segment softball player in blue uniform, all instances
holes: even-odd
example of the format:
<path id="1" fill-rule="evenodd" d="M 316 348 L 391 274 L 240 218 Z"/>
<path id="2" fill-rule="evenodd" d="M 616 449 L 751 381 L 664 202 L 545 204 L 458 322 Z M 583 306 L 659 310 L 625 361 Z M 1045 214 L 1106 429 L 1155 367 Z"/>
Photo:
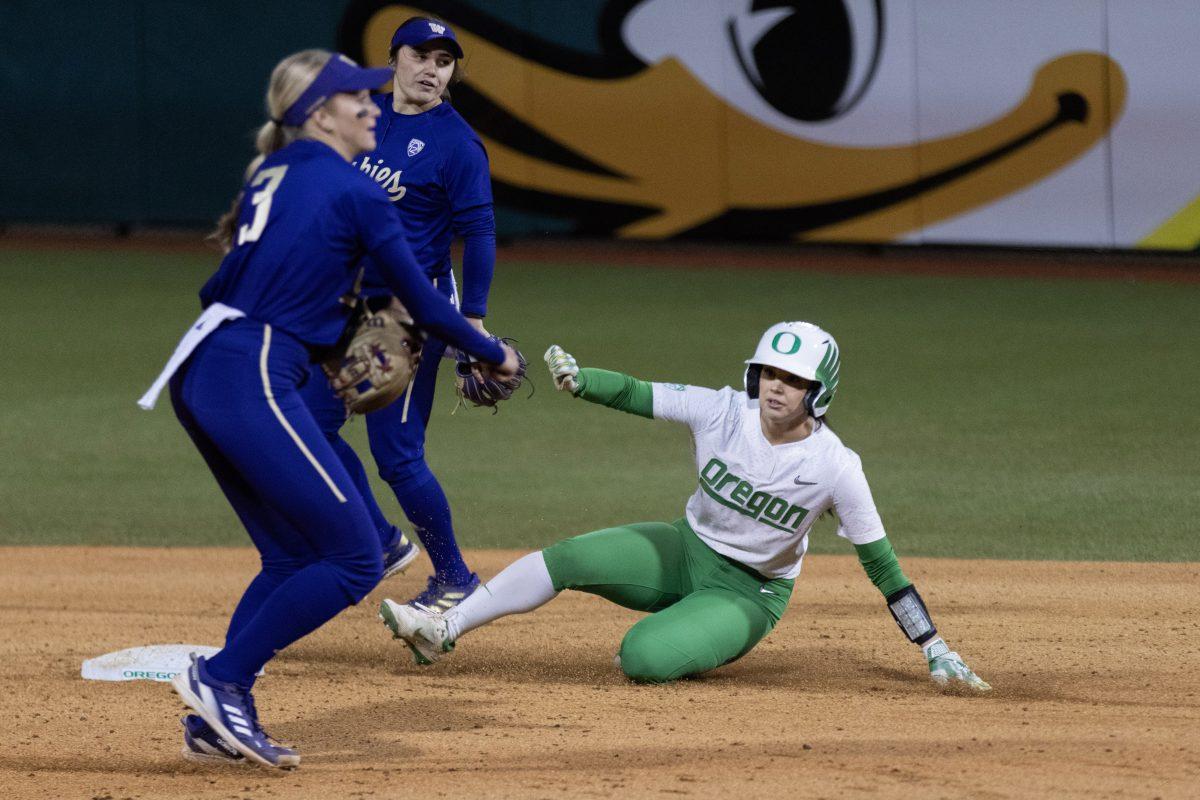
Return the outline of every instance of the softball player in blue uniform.
<path id="1" fill-rule="evenodd" d="M 278 652 L 363 598 L 379 581 L 383 568 L 377 532 L 358 489 L 301 398 L 300 386 L 315 379 L 309 367 L 315 354 L 337 343 L 347 324 L 362 257 L 369 252 L 377 275 L 426 330 L 490 364 L 497 375 L 513 375 L 517 359 L 510 349 L 478 333 L 426 279 L 415 262 L 398 214 L 382 190 L 349 163 L 354 156 L 374 148 L 378 109 L 366 91 L 390 78 L 389 70 L 363 70 L 343 56 L 313 49 L 284 59 L 273 72 L 267 99 L 272 118 L 259 133 L 258 147 L 263 156 L 251 164 L 243 192 L 221 225 L 231 249 L 200 293 L 205 311 L 188 333 L 142 405 L 153 405 L 155 391 L 168 381 L 175 411 L 262 555 L 262 569 L 251 582 L 232 616 L 224 648 L 211 658 L 193 657 L 192 666 L 173 681 L 176 691 L 200 717 L 185 720 L 185 745 L 196 756 L 233 750 L 252 762 L 274 767 L 297 767 L 298 753 L 271 740 L 260 726 L 251 690 L 258 670 Z"/>
<path id="2" fill-rule="evenodd" d="M 485 150 L 477 135 L 444 98 L 463 53 L 452 29 L 440 20 L 414 16 L 396 28 L 390 46 L 393 92 L 374 97 L 380 113 L 375 150 L 353 161 L 361 173 L 381 185 L 404 220 L 408 239 L 418 263 L 436 290 L 454 302 L 481 333 L 495 261 L 495 228 L 489 169 Z M 370 447 L 381 476 L 388 482 L 429 555 L 435 570 L 424 591 L 410 601 L 426 607 L 450 609 L 477 588 L 480 580 L 468 568 L 456 543 L 449 504 L 443 489 L 426 462 L 424 448 L 439 364 L 447 346 L 446 340 L 434 335 L 425 344 L 415 377 L 401 401 L 366 417 Z M 341 403 L 322 381 L 311 380 L 303 396 L 349 471 L 357 477 L 360 492 L 369 499 L 369 485 L 359 459 L 337 433 L 346 419 Z M 368 500 L 387 559 L 386 575 L 399 570 L 416 556 L 416 548 L 387 521 L 372 500 Z M 452 270 L 450 248 L 455 237 L 463 239 L 463 294 L 460 302 Z M 391 291 L 370 262 L 366 264 L 365 290 L 369 295 L 387 296 Z"/>

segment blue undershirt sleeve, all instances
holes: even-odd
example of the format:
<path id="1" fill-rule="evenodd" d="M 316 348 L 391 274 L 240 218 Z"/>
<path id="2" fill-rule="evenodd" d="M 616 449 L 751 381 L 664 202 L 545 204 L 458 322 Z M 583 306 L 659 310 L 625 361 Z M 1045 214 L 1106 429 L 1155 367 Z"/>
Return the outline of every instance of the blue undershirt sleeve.
<path id="1" fill-rule="evenodd" d="M 461 302 L 463 314 L 483 318 L 487 313 L 487 302 L 494 271 L 496 248 L 495 232 L 490 233 L 474 233 L 463 236 L 464 246 L 462 262 L 464 288 Z M 485 209 L 489 221 L 494 220 L 491 208 Z"/>
<path id="2" fill-rule="evenodd" d="M 489 166 L 485 149 L 477 139 L 472 138 L 461 141 L 445 164 L 443 176 L 451 208 L 453 231 L 464 243 L 462 263 L 463 281 L 461 307 L 462 313 L 483 318 L 487 312 L 487 301 L 494 273 L 496 250 L 495 222 Z"/>

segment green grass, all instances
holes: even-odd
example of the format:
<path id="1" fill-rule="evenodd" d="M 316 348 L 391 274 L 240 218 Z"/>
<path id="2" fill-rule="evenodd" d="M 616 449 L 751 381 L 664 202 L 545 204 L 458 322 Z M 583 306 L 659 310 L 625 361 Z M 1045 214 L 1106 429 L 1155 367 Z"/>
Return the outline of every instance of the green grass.
<path id="1" fill-rule="evenodd" d="M 498 271 L 489 326 L 517 339 L 532 363 L 536 395 L 507 403 L 497 415 L 455 406 L 449 371 L 444 369 L 431 427 L 428 457 L 450 496 L 464 546 L 535 548 L 571 534 L 626 521 L 675 518 L 696 484 L 687 429 L 620 414 L 555 393 L 539 362 L 546 345 L 560 342 L 585 364 L 622 370 L 646 379 L 735 386 L 762 329 L 783 318 L 817 320 L 837 335 L 843 354 L 842 381 L 830 415 L 835 429 L 862 457 L 886 526 L 900 555 L 1053 559 L 1200 560 L 1200 390 L 1200 286 L 1087 281 L 844 275 L 800 272 L 503 263 Z M 247 539 L 164 400 L 153 414 L 134 405 L 198 310 L 195 293 L 216 260 L 193 254 L 0 251 L 0 332 L 8 356 L 0 396 L 0 544 L 242 544 Z M 813 552 L 851 553 L 826 518 L 811 538 Z M 348 425 L 347 438 L 366 454 L 364 424 Z M 401 516 L 388 488 L 377 482 L 377 494 L 389 514 Z"/>

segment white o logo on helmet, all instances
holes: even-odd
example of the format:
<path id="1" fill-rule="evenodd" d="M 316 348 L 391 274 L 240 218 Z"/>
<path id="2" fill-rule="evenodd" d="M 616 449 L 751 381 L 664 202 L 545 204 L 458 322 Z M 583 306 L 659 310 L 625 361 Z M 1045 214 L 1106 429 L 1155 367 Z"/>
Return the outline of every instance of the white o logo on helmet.
<path id="1" fill-rule="evenodd" d="M 784 355 L 791 355 L 797 353 L 801 347 L 801 340 L 797 335 L 789 331 L 782 331 L 773 338 L 771 344 L 771 348 L 777 352 Z M 790 342 L 786 339 L 783 337 L 790 337 Z M 785 344 L 790 345 L 785 350 Z"/>

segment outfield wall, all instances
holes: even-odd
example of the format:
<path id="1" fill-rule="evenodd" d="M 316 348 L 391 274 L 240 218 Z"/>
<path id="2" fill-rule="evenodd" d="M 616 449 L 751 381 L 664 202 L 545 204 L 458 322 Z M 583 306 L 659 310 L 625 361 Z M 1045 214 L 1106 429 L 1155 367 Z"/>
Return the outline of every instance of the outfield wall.
<path id="1" fill-rule="evenodd" d="M 249 156 L 267 74 L 281 56 L 304 47 L 337 47 L 369 63 L 384 64 L 390 30 L 410 13 L 435 12 L 454 24 L 468 53 L 466 81 L 455 88 L 455 103 L 484 137 L 492 162 L 501 232 L 508 235 L 578 234 L 649 239 L 711 239 L 1195 249 L 1200 245 L 1200 46 L 1200 2 L 1192 0 L 826 0 L 766 3 L 749 0 L 339 0 L 69 2 L 4 3 L 0 23 L 7 58 L 2 75 L 8 122 L 0 153 L 5 166 L 0 219 L 11 222 L 205 224 L 225 208 Z"/>

